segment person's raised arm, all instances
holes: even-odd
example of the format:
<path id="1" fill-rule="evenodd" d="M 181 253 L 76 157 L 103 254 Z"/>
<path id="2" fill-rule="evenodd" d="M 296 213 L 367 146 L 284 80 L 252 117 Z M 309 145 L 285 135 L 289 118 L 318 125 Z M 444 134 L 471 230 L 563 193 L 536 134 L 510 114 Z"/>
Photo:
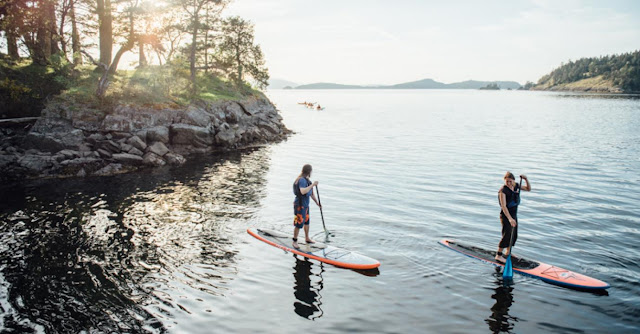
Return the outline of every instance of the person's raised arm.
<path id="1" fill-rule="evenodd" d="M 520 175 L 521 178 L 525 180 L 526 183 L 524 187 L 522 187 L 522 190 L 529 191 L 531 191 L 531 185 L 526 175 Z"/>

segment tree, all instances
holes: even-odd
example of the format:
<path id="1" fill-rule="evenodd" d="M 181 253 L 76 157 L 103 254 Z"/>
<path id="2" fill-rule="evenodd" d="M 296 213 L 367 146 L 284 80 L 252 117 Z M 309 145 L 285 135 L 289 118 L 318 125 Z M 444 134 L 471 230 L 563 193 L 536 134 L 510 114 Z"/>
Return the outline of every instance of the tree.
<path id="1" fill-rule="evenodd" d="M 98 17 L 99 27 L 99 47 L 100 53 L 99 62 L 108 66 L 111 64 L 113 45 L 113 38 L 112 15 L 111 0 L 96 0 L 97 7 L 96 8 L 96 13 Z"/>
<path id="2" fill-rule="evenodd" d="M 195 91 L 196 67 L 196 59 L 197 47 L 201 32 L 203 16 L 208 17 L 217 16 L 226 5 L 227 2 L 223 0 L 175 0 L 177 5 L 181 6 L 187 15 L 189 24 L 185 28 L 190 32 L 191 38 L 191 43 L 189 47 L 190 78 L 192 85 L 192 91 Z M 207 13 L 207 15 L 202 14 Z"/>
<path id="3" fill-rule="evenodd" d="M 18 39 L 19 35 L 17 29 L 17 27 L 21 19 L 18 14 L 21 12 L 21 4 L 16 0 L 7 0 L 5 1 L 0 1 L 0 30 L 4 31 L 7 45 L 8 54 L 10 58 L 16 60 L 19 58 L 18 47 Z"/>
<path id="4" fill-rule="evenodd" d="M 222 41 L 220 45 L 220 54 L 222 59 L 222 63 L 229 63 L 233 64 L 232 68 L 229 72 L 230 78 L 235 81 L 238 85 L 243 83 L 245 74 L 247 74 L 255 80 L 260 88 L 264 89 L 268 84 L 269 75 L 260 46 L 254 43 L 254 25 L 248 21 L 244 20 L 237 16 L 233 16 L 222 21 Z"/>

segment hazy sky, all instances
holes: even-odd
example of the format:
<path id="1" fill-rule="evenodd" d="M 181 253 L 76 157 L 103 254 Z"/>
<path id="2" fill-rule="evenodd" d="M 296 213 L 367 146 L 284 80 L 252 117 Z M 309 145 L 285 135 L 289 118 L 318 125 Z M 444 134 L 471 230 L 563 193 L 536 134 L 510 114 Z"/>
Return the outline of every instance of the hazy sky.
<path id="1" fill-rule="evenodd" d="M 333 82 L 347 84 L 392 84 L 428 78 L 447 83 L 471 79 L 491 81 L 495 80 L 534 81 L 570 59 L 628 52 L 640 49 L 640 1 L 576 1 L 567 0 L 551 1 L 540 0 L 518 1 L 449 1 L 304 0 L 234 0 L 226 11 L 225 15 L 239 15 L 255 23 L 256 41 L 262 47 L 272 78 L 286 79 L 301 84 L 316 82 Z"/>

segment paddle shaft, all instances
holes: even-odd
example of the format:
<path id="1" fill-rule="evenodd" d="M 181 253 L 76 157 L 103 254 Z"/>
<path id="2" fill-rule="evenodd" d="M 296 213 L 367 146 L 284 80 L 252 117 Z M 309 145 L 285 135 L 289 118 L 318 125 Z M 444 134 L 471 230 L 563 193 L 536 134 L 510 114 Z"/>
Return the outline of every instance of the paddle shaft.
<path id="1" fill-rule="evenodd" d="M 320 209 L 323 226 L 325 233 L 328 234 L 328 232 L 326 228 L 324 219 L 323 214 L 322 208 L 319 191 L 317 184 L 316 187 L 316 192 L 318 196 L 318 201 Z"/>

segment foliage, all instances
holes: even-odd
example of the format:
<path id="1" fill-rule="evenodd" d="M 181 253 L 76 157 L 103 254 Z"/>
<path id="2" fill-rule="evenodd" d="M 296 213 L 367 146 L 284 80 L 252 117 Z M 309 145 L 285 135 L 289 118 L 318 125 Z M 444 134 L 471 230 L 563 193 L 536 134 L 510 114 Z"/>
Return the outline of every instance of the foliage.
<path id="1" fill-rule="evenodd" d="M 630 53 L 588 58 L 584 58 L 564 64 L 550 73 L 544 76 L 538 81 L 538 85 L 548 86 L 552 86 L 571 83 L 582 80 L 596 78 L 600 77 L 604 80 L 609 80 L 616 86 L 627 92 L 640 92 L 640 51 L 636 51 Z"/>
<path id="2" fill-rule="evenodd" d="M 535 83 L 531 82 L 532 81 L 527 81 L 524 86 L 520 87 L 518 90 L 529 90 L 535 86 Z"/>
<path id="3" fill-rule="evenodd" d="M 142 0 L 0 0 L 0 35 L 9 55 L 2 57 L 4 71 L 0 77 L 0 103 L 9 99 L 18 100 L 31 106 L 27 114 L 34 115 L 37 105 L 41 110 L 46 100 L 64 91 L 61 97 L 100 105 L 116 103 L 187 103 L 195 99 L 214 100 L 222 98 L 236 99 L 258 93 L 243 79 L 246 77 L 256 82 L 259 88 L 265 88 L 269 77 L 260 47 L 254 43 L 254 32 L 252 23 L 237 17 L 222 20 L 222 12 L 230 0 L 173 0 L 158 2 Z M 119 63 L 125 53 L 136 53 L 139 57 L 137 70 L 118 70 Z M 29 63 L 10 70 L 11 62 L 22 63 L 25 56 Z M 93 65 L 83 65 L 83 61 L 90 61 Z"/>
<path id="4" fill-rule="evenodd" d="M 268 85 L 269 74 L 266 68 L 263 54 L 259 45 L 254 44 L 254 26 L 250 22 L 236 16 L 223 20 L 222 25 L 222 41 L 220 45 L 220 55 L 221 63 L 233 64 L 229 73 L 230 78 L 234 81 L 240 83 L 244 82 L 244 75 L 247 74 L 255 80 L 258 86 L 262 89 Z"/>
<path id="5" fill-rule="evenodd" d="M 500 90 L 500 88 L 497 83 L 490 83 L 485 86 L 478 89 L 482 90 Z"/>
<path id="6" fill-rule="evenodd" d="M 69 72 L 66 72 L 70 69 L 63 62 L 52 65 L 43 66 L 26 59 L 15 61 L 4 58 L 0 58 L 0 104 L 4 103 L 4 107 L 1 111 L 0 117 L 17 117 L 38 116 L 44 105 L 47 99 L 58 94 L 70 84 L 69 78 L 73 75 Z"/>
<path id="7" fill-rule="evenodd" d="M 191 90 L 190 73 L 187 62 L 177 60 L 169 64 L 141 67 L 134 70 L 120 70 L 112 77 L 110 87 L 103 99 L 98 99 L 95 95 L 95 83 L 102 74 L 95 71 L 89 66 L 78 68 L 78 74 L 72 86 L 61 94 L 59 98 L 74 103 L 84 104 L 99 108 L 112 105 L 116 103 L 152 106 L 159 108 L 170 106 L 184 106 L 195 100 L 214 101 L 223 99 L 232 100 L 239 100 L 251 95 L 260 94 L 246 85 L 240 90 L 233 84 L 214 75 L 200 72 L 196 78 L 198 89 L 194 94 Z"/>

